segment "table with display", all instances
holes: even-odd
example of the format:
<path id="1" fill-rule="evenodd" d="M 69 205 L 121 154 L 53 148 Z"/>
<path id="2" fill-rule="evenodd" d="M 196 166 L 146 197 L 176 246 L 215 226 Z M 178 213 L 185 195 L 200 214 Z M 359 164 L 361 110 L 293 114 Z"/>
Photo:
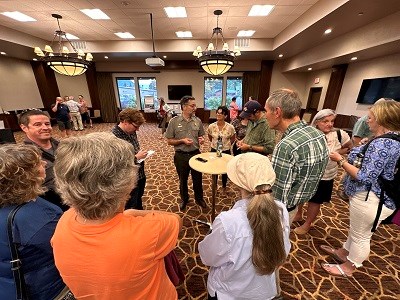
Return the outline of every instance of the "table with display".
<path id="1" fill-rule="evenodd" d="M 227 163 L 234 157 L 231 155 L 222 153 L 222 157 L 218 157 L 216 152 L 204 152 L 206 153 L 201 153 L 194 156 L 189 160 L 189 164 L 191 168 L 195 170 L 204 174 L 208 174 L 212 175 L 212 203 L 211 218 L 211 222 L 213 222 L 215 218 L 215 201 L 218 175 L 227 174 Z M 203 223 L 211 227 L 211 223 L 201 221 L 197 220 L 198 222 Z"/>

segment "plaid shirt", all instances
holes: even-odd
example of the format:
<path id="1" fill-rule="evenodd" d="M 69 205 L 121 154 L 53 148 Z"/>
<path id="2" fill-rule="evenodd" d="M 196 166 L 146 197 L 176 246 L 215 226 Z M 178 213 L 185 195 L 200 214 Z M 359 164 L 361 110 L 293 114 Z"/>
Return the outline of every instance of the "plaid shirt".
<path id="1" fill-rule="evenodd" d="M 129 134 L 125 133 L 118 125 L 115 125 L 112 129 L 111 131 L 115 136 L 128 142 L 133 145 L 135 154 L 136 154 L 140 151 L 140 147 L 136 132 Z M 135 163 L 139 166 L 138 179 L 139 180 L 145 178 L 144 163 L 144 161 L 139 164 L 136 163 L 136 157 L 135 159 Z"/>
<path id="2" fill-rule="evenodd" d="M 303 120 L 290 125 L 284 133 L 282 139 L 277 145 L 274 150 L 271 161 L 276 174 L 276 180 L 273 189 L 276 199 L 284 203 L 287 208 L 291 208 L 307 201 L 316 193 L 317 186 L 323 175 L 328 161 L 329 152 L 324 134 L 316 128 L 308 125 Z"/>

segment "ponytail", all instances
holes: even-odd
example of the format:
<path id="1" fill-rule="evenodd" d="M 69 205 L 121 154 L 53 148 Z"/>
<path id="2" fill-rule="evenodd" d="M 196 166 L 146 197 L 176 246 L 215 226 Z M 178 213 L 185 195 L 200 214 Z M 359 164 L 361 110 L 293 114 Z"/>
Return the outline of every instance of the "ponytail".
<path id="1" fill-rule="evenodd" d="M 273 273 L 277 267 L 284 263 L 286 256 L 283 237 L 283 229 L 281 219 L 281 211 L 274 201 L 274 196 L 270 193 L 264 193 L 260 194 L 256 191 L 248 206 L 247 215 L 253 235 L 252 262 L 257 272 L 261 275 L 265 275 Z"/>

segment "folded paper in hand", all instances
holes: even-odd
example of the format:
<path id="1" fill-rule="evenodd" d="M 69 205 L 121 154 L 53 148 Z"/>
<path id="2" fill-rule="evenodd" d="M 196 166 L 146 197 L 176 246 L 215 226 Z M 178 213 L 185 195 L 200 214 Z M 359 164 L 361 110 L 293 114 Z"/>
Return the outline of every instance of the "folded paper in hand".
<path id="1" fill-rule="evenodd" d="M 147 152 L 147 156 L 144 158 L 137 161 L 137 163 L 141 163 L 142 162 L 146 159 L 153 155 L 155 152 L 154 150 L 150 150 Z"/>

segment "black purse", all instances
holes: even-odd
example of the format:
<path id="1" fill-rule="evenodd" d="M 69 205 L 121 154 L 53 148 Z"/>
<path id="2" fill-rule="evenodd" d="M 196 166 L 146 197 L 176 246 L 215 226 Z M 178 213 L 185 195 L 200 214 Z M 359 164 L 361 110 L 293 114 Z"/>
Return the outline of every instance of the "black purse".
<path id="1" fill-rule="evenodd" d="M 9 214 L 7 220 L 7 228 L 8 234 L 9 244 L 11 255 L 11 268 L 13 275 L 15 283 L 16 289 L 16 300 L 28 300 L 25 281 L 22 270 L 21 271 L 22 264 L 20 259 L 18 253 L 17 245 L 13 241 L 13 236 L 12 227 L 15 216 L 17 212 L 22 206 L 26 204 L 26 202 L 15 207 Z"/>

